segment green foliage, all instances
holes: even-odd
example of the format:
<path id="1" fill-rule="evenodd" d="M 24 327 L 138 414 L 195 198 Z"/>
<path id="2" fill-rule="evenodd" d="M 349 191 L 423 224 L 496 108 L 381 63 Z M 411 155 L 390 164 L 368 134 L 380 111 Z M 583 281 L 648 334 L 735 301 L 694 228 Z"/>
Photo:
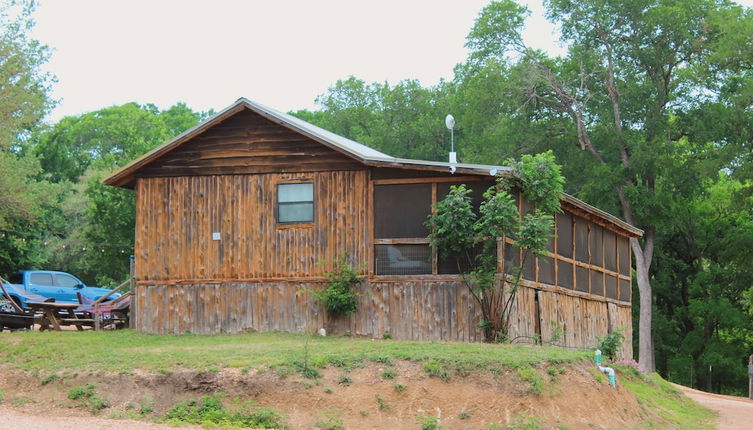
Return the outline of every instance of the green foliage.
<path id="1" fill-rule="evenodd" d="M 431 232 L 429 236 L 431 245 L 437 249 L 442 257 L 454 259 L 458 262 L 458 267 L 472 267 L 462 275 L 464 281 L 480 307 L 483 318 L 480 325 L 486 341 L 508 341 L 509 319 L 522 273 L 523 264 L 528 256 L 539 257 L 546 254 L 548 244 L 553 235 L 554 223 L 552 213 L 560 211 L 559 202 L 562 196 L 564 180 L 551 152 L 534 156 L 523 156 L 520 161 L 508 160 L 507 164 L 513 167 L 513 178 L 499 178 L 497 184 L 485 191 L 478 215 L 474 213 L 469 195 L 471 191 L 464 185 L 452 186 L 447 196 L 436 204 L 426 223 Z M 514 247 L 523 251 L 524 258 L 517 265 L 505 264 L 502 280 L 497 279 L 497 254 L 498 238 L 515 237 Z M 533 209 L 519 217 L 517 201 L 509 190 L 513 184 L 520 188 L 524 197 L 531 203 Z M 469 256 L 480 247 L 481 251 L 473 260 Z M 506 289 L 509 293 L 504 300 L 498 299 Z M 464 258 L 467 264 L 460 263 Z"/>
<path id="2" fill-rule="evenodd" d="M 283 416 L 278 412 L 268 408 L 256 406 L 252 403 L 245 404 L 242 408 L 233 410 L 224 408 L 221 401 L 222 393 L 177 403 L 165 413 L 164 420 L 168 423 L 176 425 L 183 424 L 194 424 L 206 426 L 243 427 L 270 429 L 286 429 Z"/>
<path id="3" fill-rule="evenodd" d="M 346 262 L 348 256 L 346 254 L 335 261 L 335 269 L 325 274 L 328 281 L 326 287 L 322 290 L 314 291 L 314 297 L 324 305 L 328 314 L 333 316 L 352 315 L 358 308 L 358 304 L 359 293 L 354 289 L 366 278 L 359 275 L 357 269 Z"/>
<path id="4" fill-rule="evenodd" d="M 531 392 L 538 396 L 542 394 L 545 386 L 545 380 L 537 370 L 529 366 L 517 368 L 517 374 L 520 379 L 530 384 Z"/>
<path id="5" fill-rule="evenodd" d="M 449 372 L 445 366 L 438 360 L 433 359 L 428 361 L 423 364 L 423 369 L 429 376 L 438 378 L 445 382 L 450 381 L 450 376 Z"/>
<path id="6" fill-rule="evenodd" d="M 96 413 L 105 408 L 109 407 L 109 403 L 104 399 L 99 396 L 96 392 L 96 388 L 94 384 L 88 384 L 83 387 L 73 387 L 69 389 L 68 398 L 72 400 L 77 400 L 82 401 L 84 406 L 92 413 Z"/>
<path id="7" fill-rule="evenodd" d="M 716 414 L 712 411 L 700 405 L 685 395 L 657 374 L 649 374 L 646 378 L 629 374 L 620 374 L 620 384 L 635 395 L 641 407 L 648 412 L 659 416 L 675 428 L 694 430 L 705 430 L 714 428 L 712 421 Z M 665 422 L 645 422 L 647 428 L 665 428 Z"/>
<path id="8" fill-rule="evenodd" d="M 625 338 L 623 332 L 624 328 L 621 327 L 616 329 L 602 337 L 597 337 L 597 348 L 601 350 L 603 355 L 611 360 L 615 360 Z"/>
<path id="9" fill-rule="evenodd" d="M 466 411 L 462 411 L 458 414 L 458 418 L 461 420 L 465 420 L 470 418 L 472 416 Z"/>
<path id="10" fill-rule="evenodd" d="M 40 380 L 41 385 L 46 385 L 51 383 L 59 379 L 58 375 L 53 373 L 53 374 L 48 375 Z"/>
<path id="11" fill-rule="evenodd" d="M 523 415 L 518 415 L 503 428 L 506 430 L 543 430 L 543 420 L 539 418 L 531 416 Z"/>
<path id="12" fill-rule="evenodd" d="M 397 372 L 393 369 L 387 369 L 382 372 L 381 377 L 384 379 L 393 379 L 397 376 Z"/>
<path id="13" fill-rule="evenodd" d="M 348 386 L 352 384 L 352 380 L 349 376 L 345 375 L 343 375 L 338 379 L 338 383 L 339 385 Z"/>
<path id="14" fill-rule="evenodd" d="M 72 400 L 76 400 L 89 398 L 95 394 L 95 387 L 93 384 L 89 384 L 84 387 L 77 386 L 79 387 L 73 387 L 69 389 L 68 398 Z"/>
<path id="15" fill-rule="evenodd" d="M 389 404 L 378 394 L 375 395 L 376 400 L 379 410 L 383 411 L 388 410 L 392 408 L 392 405 Z"/>
<path id="16" fill-rule="evenodd" d="M 438 417 L 434 416 L 426 416 L 420 415 L 416 417 L 416 418 L 421 430 L 436 430 L 441 428 L 440 422 Z"/>
<path id="17" fill-rule="evenodd" d="M 314 423 L 314 426 L 322 430 L 343 430 L 344 428 L 342 419 L 340 415 L 340 411 L 334 411 L 330 412 L 322 412 L 319 414 L 323 417 Z"/>
<path id="18" fill-rule="evenodd" d="M 396 392 L 401 393 L 403 392 L 408 388 L 404 385 L 399 383 L 395 383 L 393 384 L 393 388 Z"/>

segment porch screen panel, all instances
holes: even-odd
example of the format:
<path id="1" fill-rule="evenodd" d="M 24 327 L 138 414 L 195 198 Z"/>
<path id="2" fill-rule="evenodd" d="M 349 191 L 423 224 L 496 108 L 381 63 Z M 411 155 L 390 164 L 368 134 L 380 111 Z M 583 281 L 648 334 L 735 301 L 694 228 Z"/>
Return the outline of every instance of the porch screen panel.
<path id="1" fill-rule="evenodd" d="M 603 272 L 595 270 L 590 270 L 591 280 L 591 293 L 595 295 L 604 296 L 604 291 L 603 280 L 604 276 Z"/>
<path id="2" fill-rule="evenodd" d="M 605 284 L 606 290 L 605 288 L 606 298 L 617 299 L 617 279 L 613 276 L 609 275 L 605 275 Z"/>
<path id="3" fill-rule="evenodd" d="M 431 210 L 431 184 L 425 183 L 412 184 L 378 185 L 374 187 L 374 229 L 375 238 L 426 238 L 429 232 L 424 224 Z"/>
<path id="4" fill-rule="evenodd" d="M 589 292 L 589 274 L 588 269 L 580 266 L 576 266 L 576 285 L 575 289 L 578 291 Z"/>
<path id="5" fill-rule="evenodd" d="M 591 255 L 590 264 L 598 266 L 603 268 L 603 245 L 602 241 L 603 233 L 603 227 L 593 224 L 591 225 L 590 244 L 590 251 Z"/>
<path id="6" fill-rule="evenodd" d="M 535 280 L 535 257 L 529 253 L 526 257 L 523 267 L 523 273 L 522 275 L 523 279 L 531 280 Z"/>
<path id="7" fill-rule="evenodd" d="M 467 256 L 463 254 L 457 257 L 453 256 L 442 256 L 440 253 L 438 260 L 438 274 L 457 274 L 461 273 L 458 269 L 458 263 L 462 272 L 468 272 L 477 266 L 477 262 L 476 257 L 482 254 L 483 250 L 483 246 L 479 245 L 469 251 Z M 496 257 L 496 247 L 491 251 Z"/>
<path id="8" fill-rule="evenodd" d="M 519 254 L 519 249 L 509 243 L 505 243 L 504 254 L 504 269 L 506 273 L 510 273 L 511 267 L 517 267 L 520 261 Z"/>
<path id="9" fill-rule="evenodd" d="M 580 217 L 575 217 L 575 244 L 576 260 L 587 263 L 589 262 L 589 222 Z"/>
<path id="10" fill-rule="evenodd" d="M 562 214 L 556 214 L 557 242 L 557 253 L 562 256 L 570 258 L 572 257 L 572 216 L 566 212 Z"/>
<path id="11" fill-rule="evenodd" d="M 428 274 L 432 274 L 431 251 L 430 247 L 423 245 L 411 245 L 402 244 L 398 245 L 375 245 L 375 259 L 376 273 L 379 275 L 405 275 Z"/>
<path id="12" fill-rule="evenodd" d="M 554 285 L 555 281 L 554 276 L 554 260 L 550 257 L 546 257 L 537 259 L 538 265 L 538 281 L 547 284 Z"/>
<path id="13" fill-rule="evenodd" d="M 614 232 L 605 229 L 603 239 L 604 247 L 604 251 L 605 269 L 612 271 L 617 271 L 616 257 L 616 236 Z"/>
<path id="14" fill-rule="evenodd" d="M 630 259 L 630 251 L 629 240 L 624 237 L 617 237 L 617 249 L 619 260 L 619 273 L 623 275 L 629 276 L 631 268 Z"/>
<path id="15" fill-rule="evenodd" d="M 630 281 L 625 280 L 620 278 L 619 283 L 619 299 L 623 301 L 630 302 L 631 300 L 632 293 Z"/>
<path id="16" fill-rule="evenodd" d="M 573 289 L 573 281 L 572 264 L 558 259 L 557 264 L 557 285 L 564 288 L 569 289 Z"/>

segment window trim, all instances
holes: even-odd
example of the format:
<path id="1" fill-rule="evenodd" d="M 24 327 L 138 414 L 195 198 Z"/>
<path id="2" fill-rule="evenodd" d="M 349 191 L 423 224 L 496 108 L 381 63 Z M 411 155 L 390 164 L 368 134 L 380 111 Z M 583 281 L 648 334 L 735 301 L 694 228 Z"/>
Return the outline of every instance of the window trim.
<path id="1" fill-rule="evenodd" d="M 301 180 L 303 181 L 287 182 L 283 182 L 276 184 L 275 193 L 275 220 L 277 225 L 284 226 L 313 225 L 316 221 L 316 189 L 314 181 L 308 180 Z M 284 205 L 300 204 L 309 202 L 312 206 L 312 215 L 310 220 L 294 221 L 280 221 L 280 207 Z M 299 185 L 302 184 L 310 184 L 312 188 L 311 200 L 283 202 L 280 202 L 279 198 L 280 194 L 280 187 L 287 185 Z"/>

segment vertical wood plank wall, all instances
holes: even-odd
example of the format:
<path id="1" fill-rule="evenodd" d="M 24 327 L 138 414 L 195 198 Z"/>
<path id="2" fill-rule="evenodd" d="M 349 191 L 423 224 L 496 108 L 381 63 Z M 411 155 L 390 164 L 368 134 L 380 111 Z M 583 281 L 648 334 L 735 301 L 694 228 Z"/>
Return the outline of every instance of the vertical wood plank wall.
<path id="1" fill-rule="evenodd" d="M 324 285 L 323 275 L 332 269 L 331 261 L 347 252 L 355 263 L 370 261 L 369 173 L 365 170 L 306 173 L 139 178 L 137 186 L 136 274 L 137 278 L 135 326 L 139 331 L 154 333 L 235 333 L 249 330 L 264 331 L 312 332 L 331 323 L 320 305 L 315 302 L 310 291 Z M 386 332 L 396 339 L 425 340 L 480 341 L 484 338 L 478 327 L 480 316 L 476 303 L 458 278 L 428 279 L 381 279 L 377 277 L 364 283 L 360 309 L 342 326 L 354 335 L 381 338 Z M 632 357 L 630 304 L 529 283 L 520 288 L 512 319 L 511 336 L 515 342 L 532 342 L 536 336 L 547 342 L 561 329 L 563 335 L 556 343 L 570 347 L 592 347 L 598 337 L 617 327 L 624 327 L 627 336 L 622 355 Z M 275 218 L 276 185 L 287 181 L 314 182 L 316 206 L 315 223 L 289 226 L 277 224 Z M 221 241 L 212 240 L 212 232 L 220 233 Z"/>

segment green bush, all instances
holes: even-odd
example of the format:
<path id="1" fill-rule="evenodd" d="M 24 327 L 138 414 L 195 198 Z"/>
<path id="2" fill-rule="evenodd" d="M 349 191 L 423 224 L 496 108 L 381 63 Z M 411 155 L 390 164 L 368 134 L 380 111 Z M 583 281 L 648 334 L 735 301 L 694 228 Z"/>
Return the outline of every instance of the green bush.
<path id="1" fill-rule="evenodd" d="M 356 286 L 362 282 L 365 278 L 358 275 L 357 269 L 346 262 L 347 254 L 335 260 L 336 266 L 334 271 L 324 274 L 328 280 L 327 285 L 323 290 L 314 291 L 314 297 L 324 305 L 327 312 L 330 316 L 352 315 L 358 308 L 358 300 L 359 294 L 354 290 Z"/>
<path id="2" fill-rule="evenodd" d="M 615 359 L 625 337 L 623 333 L 623 328 L 619 328 L 601 337 L 597 337 L 597 347 L 601 350 L 602 354 L 611 360 Z"/>
<path id="3" fill-rule="evenodd" d="M 180 402 L 167 411 L 164 420 L 171 424 L 195 424 L 205 426 L 228 426 L 273 429 L 282 429 L 286 428 L 281 414 L 271 409 L 256 406 L 251 403 L 246 404 L 242 409 L 233 410 L 224 408 L 221 401 L 221 393 L 213 395 L 204 396 L 199 399 L 192 399 L 184 402 Z"/>

